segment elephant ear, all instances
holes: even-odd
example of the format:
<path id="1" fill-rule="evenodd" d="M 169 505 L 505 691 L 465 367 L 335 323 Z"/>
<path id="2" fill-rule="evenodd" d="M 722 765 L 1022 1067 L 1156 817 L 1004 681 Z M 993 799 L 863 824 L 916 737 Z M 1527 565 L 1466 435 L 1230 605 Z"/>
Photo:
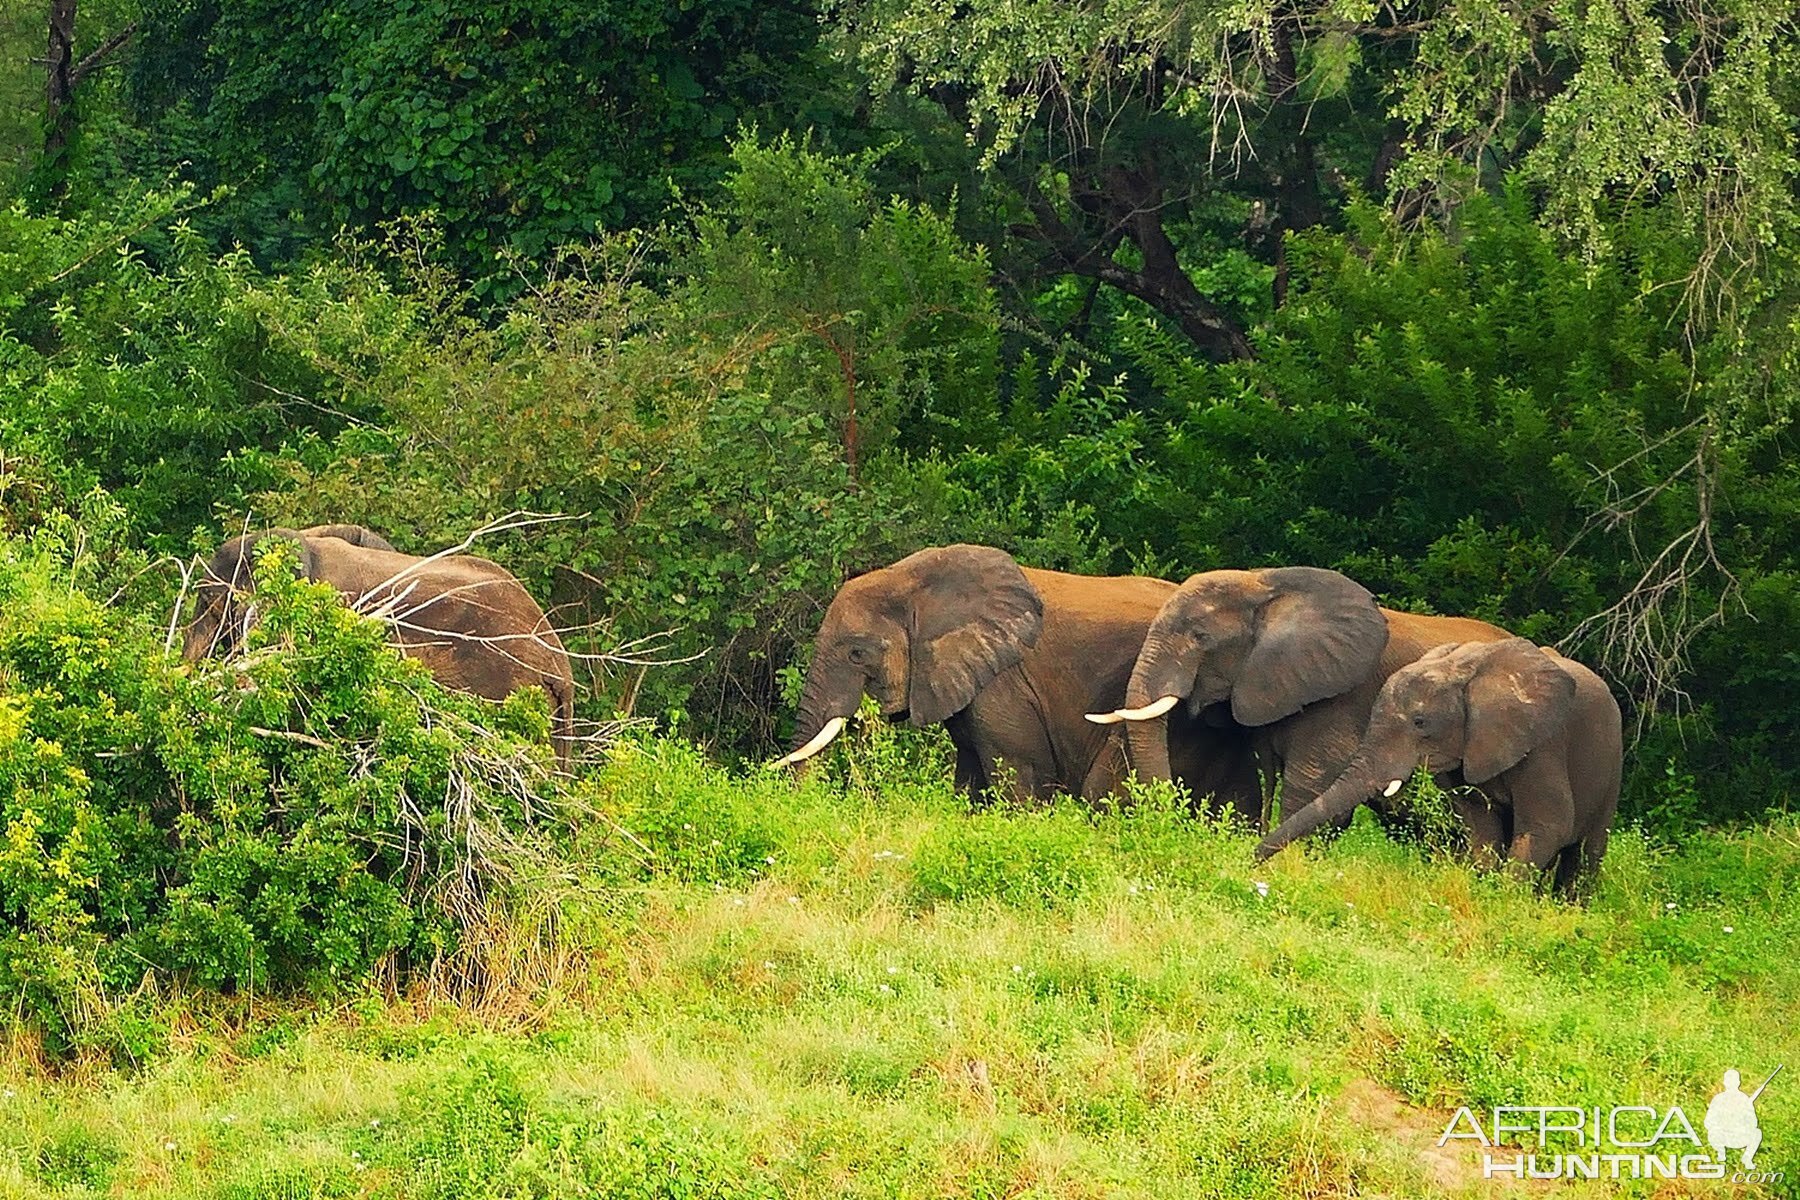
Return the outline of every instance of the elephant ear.
<path id="1" fill-rule="evenodd" d="M 1259 612 L 1254 643 L 1232 692 L 1232 715 L 1241 725 L 1264 725 L 1296 713 L 1305 705 L 1349 691 L 1376 672 L 1389 635 L 1386 619 L 1370 592 L 1339 572 L 1309 567 L 1288 567 L 1261 572 L 1273 595 Z"/>
<path id="2" fill-rule="evenodd" d="M 231 539 L 220 545 L 208 561 L 205 572 L 205 582 L 224 585 L 235 591 L 249 591 L 252 585 L 253 567 L 252 552 L 256 539 L 254 534 Z"/>
<path id="3" fill-rule="evenodd" d="M 1467 783 L 1479 784 L 1518 764 L 1527 754 L 1565 726 L 1573 713 L 1576 689 L 1575 678 L 1528 639 L 1514 638 L 1480 646 L 1466 691 L 1467 723 L 1462 772 Z"/>
<path id="4" fill-rule="evenodd" d="M 1042 629 L 1043 601 L 1011 556 L 991 547 L 956 545 L 921 551 L 895 565 L 912 578 L 908 709 L 910 724 L 921 726 L 939 723 L 966 707 L 1000 673 L 1019 663 L 1026 649 L 1035 644 Z"/>

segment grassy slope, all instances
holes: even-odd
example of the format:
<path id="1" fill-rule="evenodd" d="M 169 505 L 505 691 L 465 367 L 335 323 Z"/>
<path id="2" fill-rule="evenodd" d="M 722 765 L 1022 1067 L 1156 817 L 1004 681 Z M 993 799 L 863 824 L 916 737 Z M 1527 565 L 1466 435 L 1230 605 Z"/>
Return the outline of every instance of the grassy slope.
<path id="1" fill-rule="evenodd" d="M 19 1048 L 0 1070 L 0 1196 L 110 1195 L 182 1197 L 604 1195 L 627 1197 L 1440 1195 L 1470 1188 L 1469 1157 L 1429 1152 L 1453 1105 L 1681 1103 L 1697 1124 L 1724 1066 L 1757 1080 L 1783 1060 L 1800 1070 L 1800 826 L 1789 820 L 1743 835 L 1706 834 L 1677 854 L 1654 854 L 1632 834 L 1618 839 L 1601 893 L 1583 909 L 1403 848 L 1361 824 L 1336 845 L 1252 867 L 1249 838 L 1149 802 L 1128 818 L 1077 811 L 970 814 L 893 742 L 880 741 L 826 780 L 726 776 L 670 743 L 625 750 L 601 783 L 656 860 L 574 920 L 592 968 L 565 978 L 529 1019 L 506 1026 L 449 1009 L 354 1000 L 335 1012 L 262 1013 L 246 1026 L 190 1016 L 171 1054 L 135 1075 L 92 1069 L 51 1080 Z M 1765 1166 L 1800 1178 L 1800 1079 L 1783 1078 L 1761 1100 Z"/>

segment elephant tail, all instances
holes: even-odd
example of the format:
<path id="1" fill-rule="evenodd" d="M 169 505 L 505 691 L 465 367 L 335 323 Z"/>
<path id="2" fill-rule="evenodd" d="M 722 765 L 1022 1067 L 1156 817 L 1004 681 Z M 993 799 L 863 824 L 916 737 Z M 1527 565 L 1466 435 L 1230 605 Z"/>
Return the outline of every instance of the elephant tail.
<path id="1" fill-rule="evenodd" d="M 566 674 L 552 677 L 550 681 L 553 706 L 551 738 L 560 764 L 566 767 L 573 756 L 575 741 L 574 690 L 572 676 Z"/>

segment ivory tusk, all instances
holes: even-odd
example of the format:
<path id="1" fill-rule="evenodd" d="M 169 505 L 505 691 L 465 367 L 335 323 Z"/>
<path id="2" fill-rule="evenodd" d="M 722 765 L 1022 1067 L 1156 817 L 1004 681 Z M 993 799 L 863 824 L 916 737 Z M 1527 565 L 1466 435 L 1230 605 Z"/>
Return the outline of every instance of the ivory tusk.
<path id="1" fill-rule="evenodd" d="M 1155 719 L 1163 716 L 1173 709 L 1180 701 L 1182 697 L 1175 695 L 1167 695 L 1141 708 L 1117 710 L 1116 715 L 1120 720 L 1139 721 Z"/>
<path id="2" fill-rule="evenodd" d="M 1390 798 L 1397 794 L 1404 785 L 1404 780 L 1400 779 L 1395 779 L 1389 783 L 1382 793 L 1385 798 Z"/>
<path id="3" fill-rule="evenodd" d="M 804 761 L 821 751 L 835 739 L 845 726 L 847 718 L 835 717 L 829 720 L 809 742 L 780 759 L 774 761 L 769 764 L 769 769 L 776 769 Z"/>
<path id="4" fill-rule="evenodd" d="M 1084 714 L 1087 721 L 1099 725 L 1109 725 L 1123 722 L 1126 718 L 1120 713 L 1116 711 L 1111 712 L 1089 713 Z"/>

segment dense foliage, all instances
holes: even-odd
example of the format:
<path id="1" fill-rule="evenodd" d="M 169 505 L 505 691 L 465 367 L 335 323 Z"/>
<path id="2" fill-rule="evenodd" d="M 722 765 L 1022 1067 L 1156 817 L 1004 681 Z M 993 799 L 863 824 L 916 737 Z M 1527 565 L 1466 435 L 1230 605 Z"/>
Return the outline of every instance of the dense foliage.
<path id="1" fill-rule="evenodd" d="M 146 1049 L 142 983 L 174 979 L 235 992 L 332 991 L 386 961 L 423 966 L 482 954 L 464 940 L 504 923 L 505 888 L 525 874 L 571 808 L 544 768 L 548 715 L 540 692 L 496 709 L 444 693 L 423 668 L 387 647 L 382 626 L 348 612 L 331 589 L 295 582 L 285 548 L 258 564 L 260 620 L 245 658 L 178 672 L 145 622 L 95 602 L 68 582 L 94 569 L 74 555 L 59 521 L 36 536 L 0 544 L 0 598 L 8 617 L 0 638 L 0 881 L 0 987 L 55 1044 L 91 1043 L 132 1055 Z"/>
<path id="2" fill-rule="evenodd" d="M 718 180 L 727 134 L 744 120 L 803 121 L 824 81 L 814 51 L 820 25 L 813 3 L 712 0 L 700 5 L 631 0 L 603 4 L 538 0 L 498 4 L 437 0 L 402 4 L 199 1 L 145 6 L 127 74 L 121 130 L 111 148 L 89 147 L 89 187 L 113 187 L 127 174 L 155 177 L 172 168 L 207 185 L 230 182 L 236 194 L 204 225 L 224 242 L 243 241 L 263 262 L 288 261 L 347 222 L 361 226 L 430 207 L 443 218 L 447 253 L 483 287 L 517 285 L 495 260 L 505 251 L 540 257 L 562 242 L 655 219 L 676 194 L 709 190 Z"/>
<path id="3" fill-rule="evenodd" d="M 1613 5 L 1467 0 L 1401 4 L 1025 3 L 463 0 L 0 4 L 0 32 L 42 29 L 68 54 L 0 63 L 0 558 L 8 878 L 0 903 L 22 943 L 0 970 L 48 1025 L 72 1028 L 66 997 L 124 992 L 144 965 L 224 986 L 312 986 L 387 958 L 430 959 L 450 936 L 374 834 L 400 796 L 431 793 L 468 748 L 418 707 L 458 709 L 307 591 L 274 600 L 268 636 L 295 644 L 236 675 L 176 672 L 162 653 L 188 558 L 245 526 L 360 521 L 412 552 L 442 549 L 510 512 L 542 515 L 482 540 L 570 629 L 589 719 L 633 711 L 726 757 L 763 757 L 787 733 L 792 690 L 821 610 L 847 575 L 937 542 L 986 541 L 1041 567 L 1181 575 L 1204 568 L 1302 562 L 1345 569 L 1395 606 L 1484 616 L 1599 666 L 1626 703 L 1633 737 L 1624 813 L 1661 839 L 1787 807 L 1799 777 L 1800 665 L 1787 636 L 1800 612 L 1800 462 L 1790 419 L 1800 376 L 1799 27 L 1782 0 Z M 300 945 L 283 922 L 303 906 L 333 931 Z"/>

